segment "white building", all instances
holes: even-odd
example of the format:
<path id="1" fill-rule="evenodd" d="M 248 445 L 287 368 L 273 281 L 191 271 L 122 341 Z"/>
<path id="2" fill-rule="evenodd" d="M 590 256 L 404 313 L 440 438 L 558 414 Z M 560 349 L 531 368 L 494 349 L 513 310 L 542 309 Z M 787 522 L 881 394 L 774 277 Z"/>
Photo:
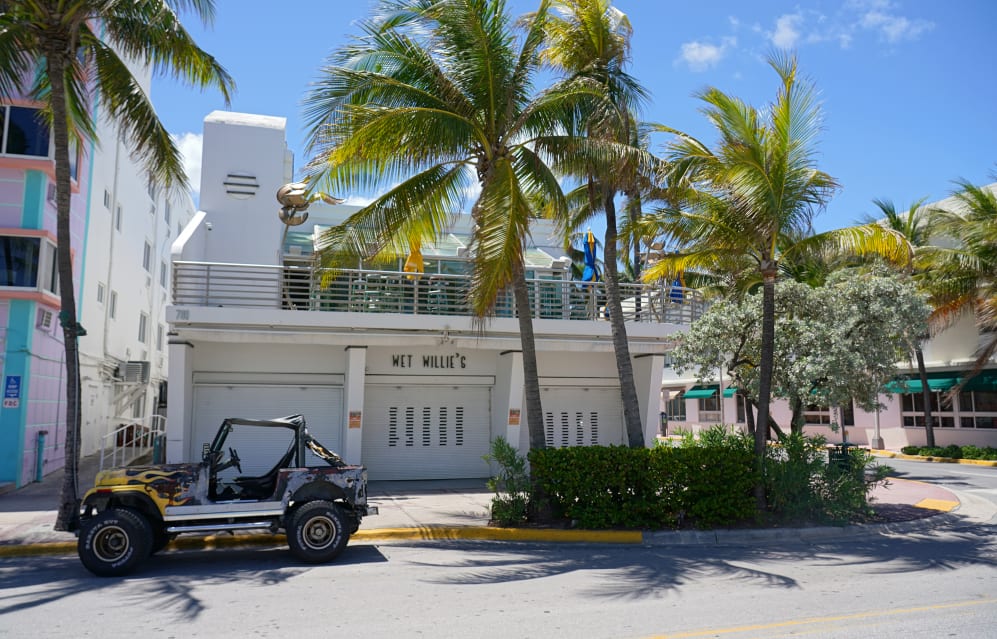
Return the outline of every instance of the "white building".
<path id="1" fill-rule="evenodd" d="M 356 209 L 314 204 L 307 224 L 285 230 L 278 217 L 277 188 L 293 179 L 282 118 L 215 112 L 205 118 L 201 209 L 173 245 L 173 302 L 166 312 L 169 324 L 169 401 L 167 457 L 171 461 L 196 460 L 223 418 L 235 416 L 267 418 L 302 412 L 316 437 L 351 461 L 366 464 L 373 479 L 482 477 L 490 472 L 483 459 L 491 438 L 502 436 L 527 449 L 519 327 L 511 302 L 500 302 L 496 316 L 479 331 L 465 305 L 468 218 L 460 217 L 447 235 L 422 245 L 426 272 L 415 278 L 403 273 L 403 254 L 393 265 L 341 270 L 324 283 L 310 258 L 318 234 Z M 538 223 L 527 259 L 535 303 L 533 309 L 546 435 L 551 446 L 625 443 L 621 400 L 610 329 L 599 299 L 602 284 L 585 288 L 570 279 L 567 259 L 554 248 L 561 245 L 549 228 Z M 657 434 L 662 367 L 670 336 L 703 310 L 699 303 L 671 304 L 667 292 L 637 285 L 629 296 L 644 295 L 627 328 L 647 442 Z M 244 461 L 253 453 L 239 450 Z"/>
<path id="2" fill-rule="evenodd" d="M 37 117 L 39 104 L 24 96 L 0 97 L 0 327 L 0 347 L 5 395 L 0 414 L 0 482 L 20 486 L 64 466 L 66 421 L 64 344 L 60 320 L 60 285 L 76 286 L 78 320 L 88 333 L 79 341 L 82 388 L 82 454 L 89 454 L 99 449 L 105 434 L 121 423 L 151 424 L 160 383 L 167 375 L 164 314 L 167 291 L 170 243 L 193 216 L 193 204 L 187 194 L 174 194 L 169 201 L 161 191 L 150 189 L 147 177 L 121 141 L 118 127 L 101 116 L 96 122 L 99 142 L 89 143 L 71 155 L 71 241 L 75 282 L 60 284 L 55 263 L 56 223 L 53 148 L 48 129 Z M 147 92 L 151 75 L 146 69 L 132 68 Z"/>

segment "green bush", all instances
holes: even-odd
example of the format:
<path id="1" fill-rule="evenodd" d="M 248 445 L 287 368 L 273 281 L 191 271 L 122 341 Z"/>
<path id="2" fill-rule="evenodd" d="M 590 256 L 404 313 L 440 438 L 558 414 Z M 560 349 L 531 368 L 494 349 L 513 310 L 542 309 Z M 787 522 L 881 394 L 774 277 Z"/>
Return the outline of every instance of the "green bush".
<path id="1" fill-rule="evenodd" d="M 755 478 L 750 442 L 740 435 L 706 435 L 697 442 L 687 439 L 678 447 L 660 446 L 650 449 L 633 449 L 625 447 L 578 447 L 530 451 L 530 459 L 535 481 L 541 485 L 551 500 L 555 513 L 571 520 L 582 528 L 672 528 L 684 525 L 711 527 L 731 524 L 751 517 L 754 513 L 751 491 Z"/>
<path id="2" fill-rule="evenodd" d="M 490 478 L 487 483 L 488 487 L 496 493 L 492 500 L 491 509 L 492 520 L 503 526 L 516 525 L 526 521 L 529 507 L 531 486 L 526 459 L 501 436 L 490 442 L 490 453 L 482 457 L 488 463 L 494 462 L 499 468 L 498 476 Z"/>
<path id="3" fill-rule="evenodd" d="M 997 460 L 997 448 L 990 447 L 982 448 L 971 445 L 963 446 L 949 445 L 943 448 L 941 447 L 928 447 L 906 446 L 901 449 L 902 453 L 910 455 L 916 455 L 928 457 L 943 457 L 955 459 Z"/>

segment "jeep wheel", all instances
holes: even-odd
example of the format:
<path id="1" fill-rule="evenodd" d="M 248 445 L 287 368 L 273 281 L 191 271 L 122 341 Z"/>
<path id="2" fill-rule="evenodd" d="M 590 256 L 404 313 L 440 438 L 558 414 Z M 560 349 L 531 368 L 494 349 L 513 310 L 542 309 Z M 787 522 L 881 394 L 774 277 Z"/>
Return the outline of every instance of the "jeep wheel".
<path id="1" fill-rule="evenodd" d="M 349 536 L 345 513 L 339 506 L 327 501 L 311 501 L 299 507 L 294 514 L 287 533 L 288 544 L 293 554 L 299 559 L 308 563 L 322 563 L 334 559 L 346 546 Z"/>
<path id="2" fill-rule="evenodd" d="M 149 555 L 152 533 L 148 521 L 141 515 L 131 510 L 123 508 L 111 508 L 87 519 L 82 525 L 78 542 L 78 554 L 83 565 L 94 574 L 100 576 L 121 576 L 130 572 Z"/>

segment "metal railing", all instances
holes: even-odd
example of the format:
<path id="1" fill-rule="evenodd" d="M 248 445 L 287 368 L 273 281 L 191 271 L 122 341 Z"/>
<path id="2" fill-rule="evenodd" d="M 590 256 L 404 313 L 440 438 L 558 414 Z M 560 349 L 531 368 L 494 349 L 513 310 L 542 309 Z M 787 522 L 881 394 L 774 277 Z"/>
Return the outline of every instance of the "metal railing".
<path id="1" fill-rule="evenodd" d="M 391 271 L 344 269 L 334 271 L 303 266 L 271 266 L 180 261 L 173 264 L 173 301 L 177 306 L 217 306 L 247 308 L 279 308 L 295 310 L 361 313 L 396 313 L 414 315 L 447 315 L 468 316 L 472 314 L 467 298 L 471 283 L 470 276 L 425 273 L 416 275 Z M 605 284 L 601 282 L 584 282 L 540 277 L 528 280 L 532 316 L 537 319 L 608 321 Z M 622 283 L 620 288 L 624 321 L 689 324 L 703 313 L 706 304 L 695 290 L 665 285 Z M 500 297 L 495 308 L 496 317 L 516 317 L 512 294 L 509 290 Z"/>
<path id="2" fill-rule="evenodd" d="M 163 415 L 154 415 L 147 418 L 129 420 L 103 436 L 101 444 L 100 459 L 100 470 L 125 466 L 146 455 L 152 454 L 157 446 L 164 446 L 166 419 Z"/>

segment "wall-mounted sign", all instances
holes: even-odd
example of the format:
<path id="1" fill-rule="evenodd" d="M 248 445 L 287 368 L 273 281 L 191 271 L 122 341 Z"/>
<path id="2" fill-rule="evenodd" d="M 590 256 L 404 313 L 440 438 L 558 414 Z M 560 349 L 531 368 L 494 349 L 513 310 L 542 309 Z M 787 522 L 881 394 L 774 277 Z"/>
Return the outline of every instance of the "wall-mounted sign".
<path id="1" fill-rule="evenodd" d="M 433 355 L 393 354 L 391 357 L 391 364 L 393 368 L 407 368 L 405 369 L 417 368 L 435 370 L 446 370 L 465 369 L 467 366 L 467 357 L 457 352 L 451 354 Z"/>
<path id="2" fill-rule="evenodd" d="M 509 409 L 508 425 L 516 426 L 520 425 L 521 412 L 520 409 Z"/>
<path id="3" fill-rule="evenodd" d="M 348 419 L 348 429 L 357 429 L 361 428 L 362 420 L 362 411 L 350 411 Z"/>
<path id="4" fill-rule="evenodd" d="M 8 375 L 5 379 L 3 405 L 4 408 L 18 408 L 21 391 L 21 376 L 16 376 Z"/>

